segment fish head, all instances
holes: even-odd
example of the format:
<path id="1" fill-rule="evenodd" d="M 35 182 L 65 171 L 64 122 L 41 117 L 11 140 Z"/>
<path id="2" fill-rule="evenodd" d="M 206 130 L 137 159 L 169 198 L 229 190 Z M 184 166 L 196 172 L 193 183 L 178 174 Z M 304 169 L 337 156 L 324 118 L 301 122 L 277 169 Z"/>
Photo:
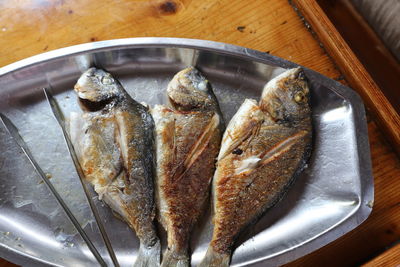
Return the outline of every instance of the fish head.
<path id="1" fill-rule="evenodd" d="M 205 109 L 216 106 L 217 102 L 212 90 L 211 86 L 209 82 L 195 67 L 189 67 L 181 71 L 176 74 L 169 84 L 167 90 L 167 94 L 170 102 L 172 106 L 178 110 L 187 111 L 197 109 Z"/>
<path id="2" fill-rule="evenodd" d="M 118 82 L 112 77 L 110 73 L 106 72 L 103 70 L 94 68 L 90 68 L 90 69 L 83 73 L 79 79 L 74 87 L 74 89 L 78 95 L 81 100 L 88 101 L 96 103 L 109 100 L 117 96 L 120 92 L 120 86 Z"/>
<path id="3" fill-rule="evenodd" d="M 310 89 L 306 78 L 304 72 L 301 68 L 295 68 L 287 71 L 276 77 L 265 85 L 260 102 L 260 106 L 263 111 L 268 113 L 273 120 L 279 123 L 287 123 L 292 124 L 301 121 L 306 118 L 309 118 L 311 110 L 310 107 Z"/>

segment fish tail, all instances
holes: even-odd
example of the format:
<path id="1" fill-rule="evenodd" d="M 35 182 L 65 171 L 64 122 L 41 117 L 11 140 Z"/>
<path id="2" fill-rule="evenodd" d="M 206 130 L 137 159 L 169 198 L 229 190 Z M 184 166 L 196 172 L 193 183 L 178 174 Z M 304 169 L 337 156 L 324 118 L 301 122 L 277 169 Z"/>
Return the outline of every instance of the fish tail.
<path id="1" fill-rule="evenodd" d="M 178 255 L 175 251 L 167 249 L 163 257 L 163 261 L 162 262 L 161 267 L 189 267 L 190 265 L 190 259 L 188 254 L 187 253 Z"/>
<path id="2" fill-rule="evenodd" d="M 230 253 L 219 253 L 215 251 L 214 250 L 210 245 L 205 256 L 201 262 L 198 266 L 199 267 L 229 267 L 230 259 Z"/>
<path id="3" fill-rule="evenodd" d="M 141 242 L 140 245 L 138 255 L 136 261 L 133 266 L 136 267 L 147 267 L 160 266 L 160 259 L 161 247 L 159 239 L 153 246 L 149 247 L 148 247 Z"/>

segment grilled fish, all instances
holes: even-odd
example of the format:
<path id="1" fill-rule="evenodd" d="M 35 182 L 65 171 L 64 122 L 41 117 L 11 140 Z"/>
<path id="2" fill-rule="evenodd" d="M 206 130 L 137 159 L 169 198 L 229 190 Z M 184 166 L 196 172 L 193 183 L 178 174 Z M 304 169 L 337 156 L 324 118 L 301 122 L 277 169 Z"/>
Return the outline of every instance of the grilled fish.
<path id="1" fill-rule="evenodd" d="M 99 197 L 120 217 L 135 231 L 140 241 L 140 247 L 137 261 L 134 266 L 160 266 L 160 242 L 153 221 L 155 217 L 154 190 L 153 181 L 154 166 L 153 151 L 154 141 L 153 137 L 154 125 L 153 119 L 147 109 L 129 96 L 120 83 L 108 73 L 99 69 L 92 68 L 82 74 L 74 88 L 78 96 L 84 114 L 72 113 L 70 120 L 70 135 L 86 180 L 92 184 Z"/>
<path id="2" fill-rule="evenodd" d="M 309 86 L 300 67 L 286 71 L 266 84 L 263 90 L 260 102 L 258 104 L 253 100 L 246 99 L 230 122 L 224 134 L 212 186 L 214 218 L 213 216 L 214 228 L 213 235 L 205 257 L 199 266 L 228 266 L 232 249 L 235 239 L 244 228 L 257 221 L 264 212 L 279 201 L 294 179 L 305 167 L 311 151 L 312 139 L 312 129 Z"/>
<path id="3" fill-rule="evenodd" d="M 195 68 L 189 67 L 176 74 L 168 86 L 167 91 L 171 107 L 156 105 L 151 112 L 155 121 L 156 131 L 157 168 L 156 191 L 156 198 L 160 223 L 166 229 L 168 238 L 168 248 L 164 256 L 161 266 L 189 266 L 190 258 L 188 253 L 189 247 L 190 231 L 203 211 L 208 198 L 210 185 L 215 169 L 215 162 L 220 146 L 224 124 L 218 104 L 209 82 Z"/>

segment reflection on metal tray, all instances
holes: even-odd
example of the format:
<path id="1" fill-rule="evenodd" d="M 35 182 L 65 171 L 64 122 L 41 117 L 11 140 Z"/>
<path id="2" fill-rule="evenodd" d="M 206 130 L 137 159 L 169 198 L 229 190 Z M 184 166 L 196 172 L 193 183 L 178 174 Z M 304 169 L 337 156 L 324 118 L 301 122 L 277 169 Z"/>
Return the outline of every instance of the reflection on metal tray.
<path id="1" fill-rule="evenodd" d="M 75 96 L 71 89 L 82 72 L 91 66 L 104 68 L 120 80 L 132 97 L 150 104 L 164 103 L 166 85 L 176 72 L 188 65 L 196 65 L 213 84 L 226 121 L 231 118 L 245 98 L 259 98 L 263 85 L 286 68 L 298 65 L 267 54 L 240 47 L 207 41 L 169 38 L 138 38 L 116 40 L 85 44 L 53 51 L 15 63 L 0 69 L 0 111 L 7 115 L 17 126 L 43 170 L 47 172 L 53 183 L 106 259 L 110 261 L 95 224 L 59 128 L 47 104 L 41 88 L 50 85 L 65 115 L 78 109 Z M 354 228 L 367 218 L 371 211 L 373 199 L 373 185 L 366 122 L 363 104 L 358 95 L 350 89 L 311 70 L 304 69 L 312 87 L 312 96 L 314 135 L 313 153 L 308 168 L 296 182 L 283 200 L 266 214 L 260 221 L 241 237 L 232 259 L 232 266 L 242 266 L 250 264 L 257 266 L 276 265 L 286 263 L 310 252 L 332 241 Z M 6 131 L 0 127 L 0 256 L 22 265 L 90 266 L 97 263 L 52 196 Z M 96 200 L 121 266 L 131 266 L 135 259 L 139 243 L 133 232 L 122 222 L 115 218 L 108 208 Z M 211 234 L 210 211 L 193 231 L 191 245 L 193 266 L 197 265 L 204 255 Z M 165 249 L 165 232 L 161 234 Z"/>

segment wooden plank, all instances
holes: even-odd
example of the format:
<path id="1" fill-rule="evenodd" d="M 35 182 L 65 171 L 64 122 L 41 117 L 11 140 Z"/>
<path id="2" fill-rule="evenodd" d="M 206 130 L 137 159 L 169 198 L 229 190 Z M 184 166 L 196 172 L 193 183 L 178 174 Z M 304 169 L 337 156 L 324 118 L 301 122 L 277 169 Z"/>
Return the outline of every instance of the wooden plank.
<path id="1" fill-rule="evenodd" d="M 376 83 L 391 103 L 398 113 L 400 113 L 400 91 L 392 85 L 396 84 L 400 84 L 400 65 L 394 56 L 364 19 L 357 11 L 349 0 L 316 0 L 324 12 L 332 22 L 340 34 L 366 69 Z"/>
<path id="2" fill-rule="evenodd" d="M 363 267 L 390 266 L 400 266 L 400 244 L 397 244 L 372 260 L 361 266 Z"/>
<path id="3" fill-rule="evenodd" d="M 6 261 L 5 260 L 0 258 L 0 267 L 16 267 L 19 266 Z"/>
<path id="4" fill-rule="evenodd" d="M 325 14 L 318 4 L 316 0 L 293 0 L 293 3 L 308 22 L 329 54 L 332 57 L 350 85 L 353 88 L 359 93 L 374 116 L 387 137 L 392 143 L 397 152 L 400 153 L 400 117 L 393 107 L 362 65 Z"/>
<path id="5" fill-rule="evenodd" d="M 121 1 L 109 0 L 97 1 L 91 0 L 85 1 L 75 0 L 49 1 L 11 0 L 0 2 L 0 67 L 5 65 L 30 56 L 57 48 L 88 42 L 120 38 L 153 36 L 151 37 L 178 37 L 204 39 L 229 43 L 247 47 L 270 53 L 298 63 L 322 73 L 330 77 L 337 78 L 340 74 L 324 51 L 307 31 L 288 2 L 280 0 L 257 0 L 249 2 L 237 0 L 233 1 L 223 0 L 217 1 L 213 0 L 193 1 L 185 0 Z"/>

